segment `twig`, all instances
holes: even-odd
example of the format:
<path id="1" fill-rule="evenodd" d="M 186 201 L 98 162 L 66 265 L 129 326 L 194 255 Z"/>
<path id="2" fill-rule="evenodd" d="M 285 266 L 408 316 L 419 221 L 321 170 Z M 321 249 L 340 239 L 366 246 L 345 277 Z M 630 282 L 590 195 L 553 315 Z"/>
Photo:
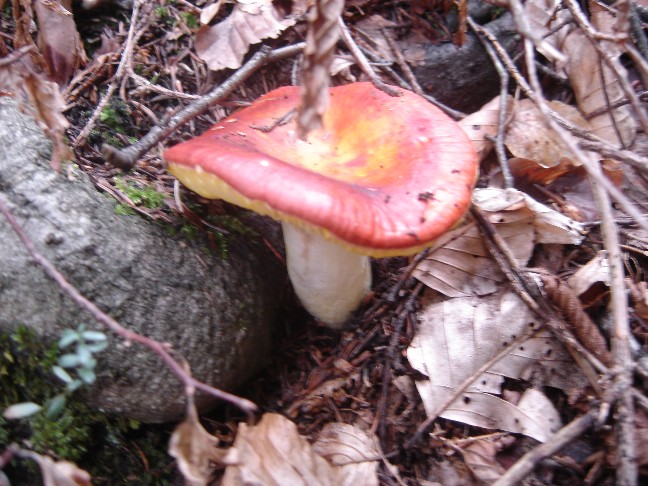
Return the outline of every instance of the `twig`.
<path id="1" fill-rule="evenodd" d="M 102 97 L 84 128 L 74 140 L 73 145 L 78 146 L 83 144 L 95 125 L 105 106 L 107 105 L 124 76 L 128 64 L 130 64 L 134 46 L 138 38 L 142 35 L 143 31 L 141 29 L 137 35 L 137 21 L 141 8 L 145 0 L 137 0 L 134 2 L 129 29 L 119 66 L 108 88 Z"/>
<path id="2" fill-rule="evenodd" d="M 618 467 L 617 468 L 617 484 L 629 485 L 636 484 L 637 472 L 638 474 L 635 447 L 635 425 L 634 402 L 630 390 L 633 380 L 633 369 L 634 365 L 629 341 L 631 332 L 629 327 L 627 303 L 624 280 L 624 268 L 619 245 L 618 230 L 613 218 L 610 201 L 608 195 L 595 179 L 591 178 L 590 182 L 601 218 L 601 232 L 608 255 L 610 278 L 610 287 L 611 299 L 610 304 L 614 326 L 611 342 L 612 352 L 616 367 L 615 383 L 619 397 L 616 418 Z M 600 167 L 595 167 L 601 172 Z"/>
<path id="3" fill-rule="evenodd" d="M 550 437 L 548 441 L 537 446 L 525 454 L 494 483 L 493 486 L 514 486 L 520 484 L 525 477 L 530 474 L 539 462 L 548 457 L 556 453 L 569 443 L 580 436 L 595 424 L 598 413 L 598 409 L 591 409 L 589 412 L 575 419 Z"/>
<path id="4" fill-rule="evenodd" d="M 627 42 L 628 38 L 627 34 L 615 34 L 607 35 L 597 31 L 594 28 L 588 21 L 577 3 L 573 0 L 565 0 L 565 4 L 570 11 L 576 23 L 581 29 L 607 67 L 613 72 L 617 79 L 620 87 L 633 108 L 634 112 L 642 126 L 644 131 L 648 131 L 648 117 L 645 112 L 628 81 L 622 72 L 618 59 L 610 53 L 610 49 L 604 49 L 598 40 L 617 42 Z M 612 115 L 612 120 L 616 125 L 616 120 Z M 603 83 L 602 87 L 605 91 L 605 86 Z"/>
<path id="5" fill-rule="evenodd" d="M 167 346 L 159 342 L 126 329 L 114 319 L 103 312 L 92 302 L 82 295 L 38 250 L 13 215 L 4 200 L 0 198 L 0 210 L 31 256 L 50 278 L 54 280 L 63 291 L 78 305 L 92 315 L 94 319 L 108 328 L 127 342 L 135 342 L 147 347 L 158 355 L 184 385 L 186 395 L 192 395 L 194 389 L 199 389 L 219 399 L 229 402 L 238 407 L 250 416 L 257 410 L 257 406 L 252 402 L 248 400 L 217 389 L 201 382 L 192 377 L 185 368 L 185 366 L 172 357 Z"/>
<path id="6" fill-rule="evenodd" d="M 605 142 L 598 142 L 587 140 L 579 142 L 579 146 L 584 149 L 594 151 L 601 155 L 604 158 L 610 158 L 618 161 L 622 161 L 644 172 L 648 172 L 648 158 L 643 157 L 632 151 L 619 149 Z"/>
<path id="7" fill-rule="evenodd" d="M 603 176 L 600 165 L 590 163 L 575 142 L 571 140 L 550 116 L 546 101 L 541 95 L 540 83 L 535 70 L 533 46 L 529 40 L 524 39 L 524 51 L 531 84 L 537 94 L 537 105 L 549 127 L 553 129 L 565 144 L 578 158 L 583 164 L 590 176 L 592 188 L 602 220 L 602 231 L 606 248 L 609 253 L 611 285 L 610 289 L 612 294 L 611 303 L 614 322 L 614 333 L 612 339 L 612 352 L 615 362 L 617 375 L 615 381 L 620 399 L 618 405 L 617 436 L 618 457 L 617 484 L 631 485 L 636 484 L 637 472 L 634 432 L 634 404 L 629 390 L 632 382 L 632 359 L 629 347 L 629 327 L 623 279 L 623 266 L 620 255 L 617 229 L 613 219 L 609 197 L 604 182 L 608 180 Z"/>
<path id="8" fill-rule="evenodd" d="M 300 139 L 305 140 L 309 132 L 322 127 L 323 123 L 323 116 L 327 109 L 329 104 L 330 69 L 339 35 L 337 20 L 344 8 L 344 0 L 318 0 L 310 8 L 307 15 L 308 19 L 308 28 L 302 62 L 300 100 L 297 117 L 297 134 Z"/>
<path id="9" fill-rule="evenodd" d="M 384 415 L 388 400 L 389 385 L 391 384 L 392 370 L 397 358 L 397 351 L 398 343 L 402 334 L 403 325 L 414 310 L 415 306 L 415 302 L 423 288 L 423 284 L 419 282 L 408 297 L 406 301 L 395 312 L 392 319 L 392 333 L 389 344 L 386 350 L 382 373 L 382 387 L 381 394 L 376 409 L 374 422 L 370 431 L 375 433 L 377 428 L 379 437 L 384 438 L 385 434 L 386 421 Z"/>
<path id="10" fill-rule="evenodd" d="M 179 127 L 206 111 L 209 107 L 230 94 L 244 81 L 263 65 L 267 63 L 289 57 L 302 51 L 305 43 L 301 43 L 274 50 L 265 45 L 251 57 L 247 63 L 240 68 L 225 81 L 209 93 L 184 108 L 172 116 L 163 119 L 161 123 L 150 130 L 144 137 L 134 144 L 123 149 L 117 149 L 109 145 L 103 145 L 102 154 L 106 161 L 123 170 L 130 170 L 143 155 L 159 142 L 171 134 Z"/>
<path id="11" fill-rule="evenodd" d="M 477 24 L 469 15 L 467 18 L 468 23 L 475 33 L 491 59 L 500 79 L 500 108 L 498 120 L 498 129 L 497 136 L 494 143 L 499 164 L 502 172 L 505 188 L 512 188 L 514 185 L 514 180 L 510 170 L 504 144 L 504 134 L 506 127 L 508 96 L 508 88 L 510 77 L 509 72 L 505 69 L 503 64 L 490 42 L 498 43 L 494 35 L 490 38 L 495 40 L 488 40 L 489 38 L 479 34 L 488 29 L 482 27 L 477 30 Z"/>
<path id="12" fill-rule="evenodd" d="M 391 86 L 384 83 L 375 72 L 364 54 L 356 44 L 348 28 L 340 16 L 338 20 L 338 25 L 340 32 L 340 37 L 346 45 L 362 71 L 377 88 L 385 92 L 391 96 L 401 96 L 401 92 Z"/>

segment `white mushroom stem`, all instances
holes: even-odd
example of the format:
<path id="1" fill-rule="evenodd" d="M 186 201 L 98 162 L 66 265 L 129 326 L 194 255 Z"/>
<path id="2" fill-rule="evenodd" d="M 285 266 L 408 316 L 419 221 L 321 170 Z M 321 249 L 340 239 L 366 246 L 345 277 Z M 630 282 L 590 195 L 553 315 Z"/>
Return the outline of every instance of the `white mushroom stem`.
<path id="1" fill-rule="evenodd" d="M 342 246 L 319 235 L 297 227 L 289 223 L 282 222 L 286 251 L 288 272 L 296 294 L 307 311 L 329 327 L 337 329 L 341 328 L 369 290 L 371 285 L 371 273 L 369 257 L 350 252 Z"/>

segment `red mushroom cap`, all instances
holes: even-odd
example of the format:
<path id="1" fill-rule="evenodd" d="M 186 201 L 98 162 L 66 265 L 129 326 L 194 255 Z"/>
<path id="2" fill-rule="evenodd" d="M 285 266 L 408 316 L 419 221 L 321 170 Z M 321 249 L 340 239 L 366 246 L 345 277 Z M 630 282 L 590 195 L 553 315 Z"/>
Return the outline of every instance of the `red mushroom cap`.
<path id="1" fill-rule="evenodd" d="M 220 198 L 263 214 L 310 228 L 344 244 L 354 251 L 374 256 L 401 255 L 414 253 L 431 244 L 433 240 L 453 227 L 463 216 L 469 205 L 478 167 L 475 151 L 461 128 L 445 114 L 416 94 L 406 91 L 399 97 L 392 97 L 368 83 L 354 83 L 330 89 L 330 105 L 324 116 L 324 128 L 310 132 L 307 142 L 298 138 L 294 121 L 279 123 L 300 103 L 299 87 L 283 87 L 270 92 L 216 125 L 200 136 L 166 150 L 164 156 L 170 172 L 189 188 L 206 198 Z"/>

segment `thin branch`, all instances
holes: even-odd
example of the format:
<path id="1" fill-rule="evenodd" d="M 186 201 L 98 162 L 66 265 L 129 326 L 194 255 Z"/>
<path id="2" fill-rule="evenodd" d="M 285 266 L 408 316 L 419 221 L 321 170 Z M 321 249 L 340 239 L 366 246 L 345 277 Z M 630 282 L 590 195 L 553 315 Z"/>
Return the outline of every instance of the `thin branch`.
<path id="1" fill-rule="evenodd" d="M 599 165 L 590 163 L 576 143 L 567 136 L 550 115 L 546 100 L 541 96 L 542 92 L 535 68 L 533 46 L 529 39 L 524 39 L 524 50 L 530 81 L 537 95 L 537 105 L 548 126 L 556 132 L 562 141 L 578 158 L 583 164 L 590 176 L 593 191 L 602 220 L 602 232 L 610 260 L 611 298 L 612 313 L 614 318 L 613 351 L 617 374 L 615 381 L 620 399 L 618 404 L 617 435 L 618 459 L 617 484 L 636 485 L 637 470 L 634 433 L 634 407 L 630 392 L 632 380 L 632 361 L 628 337 L 630 333 L 623 280 L 623 266 L 619 251 L 617 229 L 611 211 L 611 204 L 603 180 L 609 182 L 603 175 Z"/>
<path id="2" fill-rule="evenodd" d="M 142 28 L 137 32 L 138 19 L 142 5 L 144 4 L 144 0 L 138 0 L 134 2 L 129 29 L 126 41 L 124 45 L 122 56 L 116 73 L 106 91 L 97 105 L 86 125 L 76 138 L 73 143 L 76 146 L 83 144 L 90 133 L 94 128 L 97 120 L 120 84 L 126 72 L 126 67 L 130 64 L 135 43 L 143 33 Z"/>
<path id="3" fill-rule="evenodd" d="M 227 96 L 240 86 L 240 84 L 265 64 L 298 54 L 303 50 L 305 43 L 299 43 L 294 45 L 272 50 L 265 45 L 251 57 L 247 63 L 240 68 L 227 79 L 209 93 L 190 104 L 172 116 L 166 118 L 158 125 L 152 128 L 144 137 L 134 144 L 123 149 L 117 149 L 109 145 L 102 145 L 102 154 L 105 160 L 115 166 L 124 170 L 129 170 L 133 168 L 137 161 L 141 157 L 159 142 L 170 135 L 181 126 L 203 113 L 211 106 Z"/>
<path id="4" fill-rule="evenodd" d="M 559 451 L 568 444 L 583 434 L 595 424 L 598 413 L 598 409 L 591 409 L 589 412 L 575 419 L 557 432 L 546 442 L 539 445 L 525 454 L 494 483 L 493 486 L 514 486 L 520 484 L 525 477 L 529 475 L 538 464 L 543 460 Z"/>
<path id="5" fill-rule="evenodd" d="M 510 74 L 505 68 L 491 42 L 499 44 L 495 36 L 491 36 L 492 41 L 487 37 L 479 34 L 488 30 L 485 28 L 477 29 L 477 24 L 469 15 L 467 18 L 468 23 L 475 33 L 491 59 L 500 79 L 500 108 L 498 120 L 498 132 L 494 142 L 495 150 L 502 173 L 505 188 L 512 188 L 514 185 L 514 180 L 509 167 L 508 160 L 504 144 L 504 134 L 506 127 L 508 96 L 508 89 L 510 78 Z M 500 50 L 503 50 L 500 45 Z"/>
<path id="6" fill-rule="evenodd" d="M 4 200 L 0 198 L 0 210 L 33 259 L 44 271 L 77 305 L 87 311 L 95 320 L 108 328 L 127 342 L 135 342 L 147 347 L 160 357 L 163 361 L 183 384 L 187 395 L 192 395 L 195 388 L 199 389 L 217 398 L 228 402 L 238 407 L 250 416 L 257 411 L 257 407 L 253 402 L 212 387 L 193 378 L 185 368 L 185 365 L 172 357 L 168 346 L 145 336 L 136 333 L 125 328 L 114 319 L 106 314 L 77 290 L 54 266 L 47 258 L 38 251 L 33 243 L 11 212 Z"/>
<path id="7" fill-rule="evenodd" d="M 355 42 L 348 28 L 340 16 L 338 20 L 338 25 L 340 32 L 340 36 L 360 68 L 363 72 L 376 87 L 381 90 L 392 96 L 401 96 L 400 91 L 388 85 L 381 80 L 375 72 L 364 54 Z"/>

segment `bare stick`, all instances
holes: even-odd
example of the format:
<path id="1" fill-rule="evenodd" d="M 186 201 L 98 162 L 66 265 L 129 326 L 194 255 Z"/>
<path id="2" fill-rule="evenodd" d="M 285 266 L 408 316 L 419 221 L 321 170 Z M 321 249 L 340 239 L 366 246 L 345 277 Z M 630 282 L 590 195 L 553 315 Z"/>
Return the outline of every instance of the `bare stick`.
<path id="1" fill-rule="evenodd" d="M 172 116 L 163 120 L 160 124 L 152 128 L 144 137 L 134 144 L 124 149 L 117 149 L 105 143 L 102 147 L 102 154 L 105 160 L 115 166 L 124 170 L 129 170 L 133 168 L 137 161 L 141 157 L 159 142 L 171 134 L 179 127 L 206 111 L 209 107 L 230 94 L 244 81 L 264 64 L 297 54 L 303 50 L 305 43 L 300 43 L 272 51 L 268 46 L 263 46 L 252 58 L 225 81 L 209 93 L 184 108 Z"/>
<path id="2" fill-rule="evenodd" d="M 499 164 L 501 169 L 505 187 L 511 189 L 514 185 L 514 180 L 509 166 L 504 143 L 504 134 L 506 126 L 508 94 L 508 87 L 510 78 L 510 74 L 505 68 L 497 53 L 491 43 L 497 43 L 495 36 L 487 37 L 479 34 L 488 29 L 482 27 L 478 29 L 477 24 L 469 15 L 467 18 L 468 23 L 476 34 L 490 58 L 497 72 L 500 79 L 500 108 L 498 120 L 498 129 L 497 136 L 494 143 Z"/>
<path id="3" fill-rule="evenodd" d="M 103 109 L 108 103 L 121 81 L 131 60 L 134 45 L 143 32 L 141 30 L 138 36 L 136 32 L 137 21 L 143 0 L 138 0 L 134 2 L 130 26 L 119 66 L 108 88 L 98 104 L 83 130 L 82 130 L 74 141 L 75 146 L 83 144 L 95 125 Z"/>
<path id="4" fill-rule="evenodd" d="M 99 309 L 96 305 L 81 294 L 38 250 L 10 211 L 4 200 L 0 198 L 0 210 L 31 256 L 42 268 L 47 275 L 54 280 L 65 293 L 78 305 L 92 315 L 94 319 L 108 328 L 127 342 L 135 342 L 147 347 L 159 356 L 184 385 L 186 394 L 191 397 L 194 389 L 199 389 L 217 398 L 228 402 L 238 407 L 250 416 L 257 411 L 257 406 L 252 402 L 248 400 L 212 387 L 193 378 L 186 369 L 184 365 L 172 357 L 169 351 L 169 347 L 159 342 L 126 329 L 115 320 Z"/>
<path id="5" fill-rule="evenodd" d="M 340 16 L 338 20 L 338 24 L 340 32 L 340 36 L 363 72 L 376 87 L 381 90 L 392 96 L 401 96 L 401 92 L 391 86 L 387 85 L 380 79 L 371 66 L 367 58 L 357 45 L 354 40 L 348 28 Z"/>
<path id="6" fill-rule="evenodd" d="M 592 409 L 586 414 L 575 419 L 557 432 L 546 442 L 534 448 L 521 457 L 504 475 L 493 484 L 493 486 L 512 486 L 520 484 L 525 477 L 530 474 L 537 464 L 544 459 L 554 454 L 560 450 L 566 445 L 583 434 L 594 425 L 598 413 L 598 409 Z"/>
<path id="7" fill-rule="evenodd" d="M 629 346 L 629 337 L 630 333 L 623 275 L 623 265 L 620 254 L 617 230 L 611 211 L 608 189 L 602 181 L 608 181 L 603 175 L 599 165 L 590 163 L 575 142 L 570 139 L 551 117 L 546 101 L 541 95 L 540 83 L 535 69 L 533 45 L 529 40 L 524 39 L 524 51 L 531 84 L 537 94 L 537 105 L 548 126 L 554 130 L 569 149 L 579 158 L 589 175 L 593 191 L 602 220 L 602 230 L 605 246 L 610 259 L 611 297 L 612 312 L 614 320 L 614 331 L 612 339 L 612 351 L 617 369 L 616 383 L 620 399 L 618 403 L 617 432 L 617 442 L 619 463 L 617 469 L 617 484 L 631 485 L 636 484 L 637 470 L 635 447 L 634 404 L 630 390 L 632 382 L 632 358 Z"/>

